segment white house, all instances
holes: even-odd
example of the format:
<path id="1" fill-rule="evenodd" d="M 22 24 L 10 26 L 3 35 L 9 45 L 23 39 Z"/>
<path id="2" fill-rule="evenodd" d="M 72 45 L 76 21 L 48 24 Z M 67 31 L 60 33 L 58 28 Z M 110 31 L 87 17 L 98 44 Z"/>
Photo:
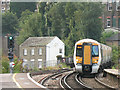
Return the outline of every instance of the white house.
<path id="1" fill-rule="evenodd" d="M 19 52 L 20 56 L 19 54 L 20 59 L 22 59 L 24 63 L 22 64 L 28 66 L 28 68 L 32 68 L 36 67 L 40 68 L 49 66 L 53 66 L 57 65 L 57 64 L 62 57 L 64 57 L 65 49 L 65 45 L 59 38 L 55 36 L 56 37 L 30 37 L 22 43 L 19 47 Z"/>

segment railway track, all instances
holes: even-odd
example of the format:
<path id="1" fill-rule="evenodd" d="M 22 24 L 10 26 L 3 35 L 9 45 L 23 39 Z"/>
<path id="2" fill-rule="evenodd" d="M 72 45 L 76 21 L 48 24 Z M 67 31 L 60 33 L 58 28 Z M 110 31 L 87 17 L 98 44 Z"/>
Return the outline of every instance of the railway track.
<path id="1" fill-rule="evenodd" d="M 70 73 L 66 75 L 61 78 L 60 83 L 61 88 L 66 89 L 66 90 L 69 89 L 73 90 L 78 89 L 82 89 L 80 90 L 87 88 L 85 87 L 84 87 L 83 83 L 78 80 L 78 75 L 77 77 L 78 73 L 73 72 L 71 73 Z"/>
<path id="2" fill-rule="evenodd" d="M 40 84 L 48 88 L 52 88 L 56 86 L 58 86 L 55 88 L 59 88 L 59 85 L 48 84 L 50 81 L 48 80 L 52 80 L 51 81 L 51 82 L 55 80 L 59 77 L 62 77 L 63 74 L 72 70 L 73 69 L 64 69 L 66 70 L 61 70 L 60 72 L 52 74 L 53 75 L 48 76 L 43 79 L 39 81 Z M 56 83 L 55 82 L 55 84 L 56 84 Z"/>
<path id="3" fill-rule="evenodd" d="M 60 83 L 61 88 L 66 89 L 66 90 L 69 89 L 74 90 L 80 88 L 78 89 L 84 90 L 82 89 L 93 90 L 99 89 L 112 90 L 116 88 L 110 87 L 106 84 L 101 84 L 97 78 L 98 77 L 92 78 L 85 78 L 81 77 L 79 73 L 71 72 L 73 73 L 70 73 L 66 75 L 61 78 Z"/>
<path id="4" fill-rule="evenodd" d="M 79 80 L 83 82 L 85 86 L 90 87 L 88 88 L 92 90 L 101 89 L 110 90 L 114 90 L 116 88 L 109 86 L 109 85 L 102 82 L 96 77 L 94 78 L 87 78 L 79 77 Z M 78 77 L 78 76 L 77 75 L 77 77 Z"/>
<path id="5" fill-rule="evenodd" d="M 103 83 L 100 81 L 99 80 L 97 77 L 93 78 L 87 77 L 82 77 L 79 73 L 73 72 L 72 68 L 71 70 L 69 69 L 64 69 L 66 70 L 61 70 L 61 71 L 45 77 L 39 81 L 39 83 L 47 88 L 52 88 L 50 89 L 55 88 L 60 88 L 68 90 L 68 89 L 73 90 L 79 89 L 81 90 L 85 89 L 90 90 L 103 89 L 107 90 L 111 90 L 115 89 L 115 88 Z"/>

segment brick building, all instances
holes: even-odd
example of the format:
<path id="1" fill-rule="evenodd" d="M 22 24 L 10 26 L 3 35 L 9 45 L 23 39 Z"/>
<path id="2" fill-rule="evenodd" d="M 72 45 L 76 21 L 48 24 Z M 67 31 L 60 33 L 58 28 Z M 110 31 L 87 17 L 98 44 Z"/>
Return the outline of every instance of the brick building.
<path id="1" fill-rule="evenodd" d="M 120 30 L 120 0 L 115 0 L 117 1 L 113 0 L 110 0 L 102 5 L 104 5 L 104 12 L 102 16 L 103 17 L 99 17 L 102 18 L 103 24 L 104 29 L 109 28 L 113 28 L 117 30 Z"/>

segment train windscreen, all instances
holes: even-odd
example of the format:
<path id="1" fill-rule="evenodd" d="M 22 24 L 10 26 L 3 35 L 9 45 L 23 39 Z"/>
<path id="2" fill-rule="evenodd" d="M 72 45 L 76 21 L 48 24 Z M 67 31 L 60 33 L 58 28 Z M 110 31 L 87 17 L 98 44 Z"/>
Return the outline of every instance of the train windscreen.
<path id="1" fill-rule="evenodd" d="M 77 45 L 76 52 L 76 56 L 82 57 L 82 45 Z"/>
<path id="2" fill-rule="evenodd" d="M 99 52 L 98 47 L 97 45 L 93 45 L 92 48 L 92 57 L 96 57 L 99 56 Z"/>

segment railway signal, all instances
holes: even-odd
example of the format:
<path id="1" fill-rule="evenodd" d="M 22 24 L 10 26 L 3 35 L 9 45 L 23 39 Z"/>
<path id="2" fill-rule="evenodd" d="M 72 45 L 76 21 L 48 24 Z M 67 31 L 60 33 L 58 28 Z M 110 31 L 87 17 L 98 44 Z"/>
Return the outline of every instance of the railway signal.
<path id="1" fill-rule="evenodd" d="M 10 73 L 13 73 L 13 68 L 15 64 L 14 63 L 14 55 L 13 51 L 14 45 L 14 37 L 13 36 L 9 36 L 8 39 L 8 49 L 9 49 L 8 53 L 8 57 L 10 61 L 9 65 L 10 67 Z"/>
<path id="2" fill-rule="evenodd" d="M 9 59 L 13 59 L 13 53 L 12 52 L 8 52 L 8 57 Z"/>
<path id="3" fill-rule="evenodd" d="M 9 36 L 8 39 L 8 48 L 14 48 L 14 37 L 13 36 Z"/>

